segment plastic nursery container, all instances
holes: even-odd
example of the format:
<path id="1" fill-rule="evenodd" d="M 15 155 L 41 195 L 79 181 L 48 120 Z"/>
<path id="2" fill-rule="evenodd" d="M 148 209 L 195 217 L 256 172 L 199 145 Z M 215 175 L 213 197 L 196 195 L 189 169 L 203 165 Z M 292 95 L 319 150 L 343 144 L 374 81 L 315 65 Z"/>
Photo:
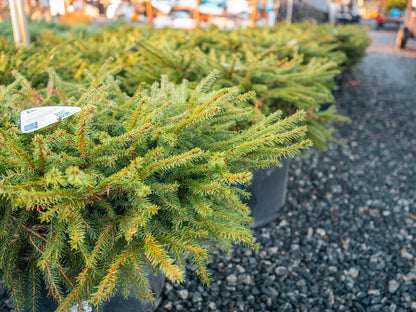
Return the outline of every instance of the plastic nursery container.
<path id="1" fill-rule="evenodd" d="M 253 228 L 263 226 L 275 220 L 279 216 L 278 212 L 284 205 L 286 201 L 288 174 L 290 159 L 281 159 L 282 167 L 275 166 L 264 169 L 259 169 L 253 172 L 252 184 L 246 190 L 252 194 L 246 202 L 252 211 L 252 215 L 254 219 Z"/>

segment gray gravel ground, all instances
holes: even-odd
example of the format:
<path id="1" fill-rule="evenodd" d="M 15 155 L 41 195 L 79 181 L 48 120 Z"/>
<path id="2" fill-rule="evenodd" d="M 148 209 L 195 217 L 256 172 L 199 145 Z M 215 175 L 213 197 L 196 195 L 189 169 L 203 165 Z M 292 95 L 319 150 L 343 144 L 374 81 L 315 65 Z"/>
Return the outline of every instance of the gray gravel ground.
<path id="1" fill-rule="evenodd" d="M 189 272 L 187 282 L 181 285 L 167 284 L 163 300 L 157 311 L 219 311 L 223 312 L 248 311 L 416 311 L 416 76 L 416 43 L 410 41 L 406 51 L 396 51 L 395 46 L 396 31 L 370 31 L 373 41 L 367 56 L 354 72 L 344 75 L 343 87 L 335 93 L 339 111 L 353 119 L 351 124 L 338 125 L 338 137 L 346 144 L 325 152 L 308 151 L 305 159 L 297 159 L 291 162 L 287 202 L 278 220 L 253 232 L 261 248 L 256 252 L 237 246 L 230 256 L 217 255 L 210 266 L 214 282 L 208 287 L 201 286 L 195 274 Z"/>

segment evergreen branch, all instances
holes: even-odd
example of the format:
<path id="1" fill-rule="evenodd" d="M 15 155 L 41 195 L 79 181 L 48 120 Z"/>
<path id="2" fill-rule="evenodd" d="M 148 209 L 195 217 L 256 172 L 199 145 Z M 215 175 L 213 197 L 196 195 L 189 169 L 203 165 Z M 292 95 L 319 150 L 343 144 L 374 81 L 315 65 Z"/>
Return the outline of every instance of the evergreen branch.
<path id="1" fill-rule="evenodd" d="M 142 97 L 142 99 L 139 103 L 138 107 L 136 109 L 134 114 L 131 119 L 129 123 L 129 125 L 128 129 L 131 130 L 134 128 L 137 122 L 138 118 L 141 113 L 141 111 L 142 107 L 145 102 L 145 101 Z M 151 122 L 151 121 L 149 119 L 148 124 L 149 126 Z"/>
<path id="2" fill-rule="evenodd" d="M 291 144 L 291 145 L 278 148 L 274 149 L 275 148 L 262 149 L 253 153 L 247 153 L 247 156 L 260 157 L 260 156 L 271 155 L 273 158 L 278 157 L 286 156 L 292 158 L 299 154 L 301 150 L 304 150 L 314 145 L 313 144 L 312 141 L 308 139 L 295 143 Z"/>
<path id="3" fill-rule="evenodd" d="M 184 242 L 186 243 L 181 243 L 179 238 L 174 236 L 170 235 L 168 239 L 166 236 L 161 237 L 163 236 L 158 237 L 159 241 L 167 243 L 174 246 L 179 247 L 179 250 L 186 250 L 192 253 L 193 254 L 203 258 L 207 258 L 208 256 L 206 249 L 199 247 L 201 246 L 196 246 L 189 241 Z"/>
<path id="4" fill-rule="evenodd" d="M 168 67 L 169 68 L 174 68 L 177 66 L 176 65 L 171 59 L 165 52 L 165 51 L 161 49 L 157 49 L 154 45 L 148 43 L 143 40 L 138 40 L 137 43 L 143 50 L 143 52 L 146 52 L 151 55 L 157 60 L 159 60 L 161 64 Z M 168 55 L 171 56 L 173 55 Z"/>
<path id="5" fill-rule="evenodd" d="M 242 211 L 244 215 L 247 215 L 250 211 L 247 206 L 241 203 L 241 201 L 237 200 L 236 200 L 231 196 L 225 196 L 227 195 L 223 193 L 223 197 L 226 201 L 231 203 L 232 205 L 232 207 L 237 207 L 241 210 L 237 210 L 237 212 L 241 214 Z"/>
<path id="6" fill-rule="evenodd" d="M 11 299 L 13 300 L 13 305 L 17 312 L 24 311 L 22 310 L 24 305 L 19 302 L 19 298 L 21 298 L 21 295 L 17 294 L 19 293 L 18 289 L 16 289 L 14 279 L 12 274 L 12 270 L 7 270 L 6 273 L 7 278 L 10 282 L 8 283 L 10 284 L 9 286 L 12 293 Z M 14 272 L 13 272 L 14 274 L 16 273 Z"/>
<path id="7" fill-rule="evenodd" d="M 33 242 L 32 236 L 33 235 L 29 234 L 29 240 L 32 245 L 38 253 L 42 255 L 43 254 L 43 250 L 39 247 L 38 247 L 34 241 Z"/>
<path id="8" fill-rule="evenodd" d="M 87 228 L 90 232 L 91 233 L 95 233 L 95 231 L 91 226 L 80 213 L 76 216 L 76 219 L 80 219 L 78 220 L 80 221 L 84 224 L 85 228 L 86 230 Z"/>
<path id="9" fill-rule="evenodd" d="M 5 145 L 7 146 L 16 153 L 16 155 L 20 158 L 29 166 L 32 171 L 32 172 L 36 172 L 34 165 L 29 161 L 29 159 L 28 155 L 27 155 L 15 145 L 12 143 L 7 143 L 12 141 L 10 139 L 0 128 L 0 134 L 3 138 L 4 140 L 8 140 L 6 141 L 2 141 L 5 142 L 0 145 L 6 144 Z"/>
<path id="10" fill-rule="evenodd" d="M 141 99 L 142 99 L 139 106 L 141 107 L 143 105 L 144 101 L 142 97 L 140 95 L 142 94 L 143 84 L 141 84 L 138 89 L 136 89 L 135 93 L 123 104 L 119 107 L 122 109 L 124 109 L 128 107 L 136 100 L 139 95 Z"/>
<path id="11" fill-rule="evenodd" d="M 81 289 L 84 285 L 83 284 L 79 284 L 76 288 L 73 288 L 71 292 L 61 301 L 58 307 L 55 311 L 56 312 L 67 312 L 69 307 L 74 303 L 77 298 L 79 298 L 79 294 L 81 290 Z"/>
<path id="12" fill-rule="evenodd" d="M 29 205 L 46 204 L 50 204 L 53 202 L 55 203 L 59 201 L 63 198 L 70 200 L 74 200 L 81 199 L 87 201 L 89 200 L 89 196 L 85 196 L 76 191 L 70 192 L 66 189 L 59 190 L 57 191 L 51 191 L 47 192 L 37 191 L 32 190 L 32 192 L 22 191 L 17 200 L 21 204 L 30 209 Z M 30 208 L 33 210 L 35 207 Z"/>
<path id="13" fill-rule="evenodd" d="M 241 224 L 242 223 L 252 223 L 252 219 L 250 218 L 240 218 L 231 216 L 226 214 L 214 213 L 211 216 L 217 217 L 218 218 L 231 220 L 237 222 Z"/>
<path id="14" fill-rule="evenodd" d="M 185 184 L 191 187 L 191 188 L 194 192 L 209 195 L 214 195 L 222 192 L 223 185 L 218 181 L 216 180 L 197 181 L 189 179 L 190 180 L 184 181 L 184 185 Z"/>
<path id="15" fill-rule="evenodd" d="M 163 149 L 160 147 L 153 150 L 149 151 L 145 157 L 137 157 L 132 161 L 131 161 L 130 165 L 126 167 L 114 174 L 101 181 L 97 188 L 99 188 L 98 195 L 102 195 L 106 190 L 109 195 L 109 189 L 112 184 L 116 184 L 115 181 L 121 181 L 125 177 L 129 175 L 132 171 L 142 166 L 142 164 L 148 162 L 148 160 L 154 157 L 163 153 Z M 132 179 L 136 179 L 136 177 L 132 175 Z"/>
<path id="16" fill-rule="evenodd" d="M 207 117 L 215 115 L 223 110 L 222 108 L 215 108 L 213 109 L 203 113 L 199 113 L 198 115 L 193 117 L 189 119 L 188 120 L 189 123 L 187 123 L 182 127 L 184 128 L 180 129 L 177 135 L 177 137 L 179 137 L 183 129 L 187 127 L 191 124 L 197 122 L 195 121 L 200 121 L 200 122 L 205 118 L 209 118 Z"/>
<path id="17" fill-rule="evenodd" d="M 124 101 L 120 88 L 114 80 L 113 76 L 109 75 L 109 74 L 106 70 L 104 73 L 107 78 L 107 81 L 109 81 L 114 90 L 115 90 L 119 100 L 119 103 L 120 105 L 125 102 Z"/>
<path id="18" fill-rule="evenodd" d="M 41 136 L 36 136 L 34 140 L 35 141 L 38 143 L 40 152 L 39 151 L 40 156 L 39 154 L 41 161 L 41 172 L 44 172 L 45 170 L 45 163 L 43 149 L 42 147 Z"/>
<path id="19" fill-rule="evenodd" d="M 86 262 L 88 258 L 88 256 L 87 252 L 84 249 L 85 232 L 85 228 L 80 224 L 80 221 L 84 221 L 83 223 L 85 222 L 80 214 L 81 213 L 75 212 L 77 213 L 72 213 L 68 218 L 70 222 L 71 229 L 68 227 L 70 243 L 71 248 L 75 250 L 79 249 L 85 260 Z"/>
<path id="20" fill-rule="evenodd" d="M 247 169 L 253 170 L 262 168 L 266 168 L 272 166 L 281 166 L 281 165 L 280 161 L 276 159 L 274 160 L 268 160 L 250 159 L 242 159 L 238 161 L 241 164 L 243 164 L 244 168 L 249 168 Z"/>
<path id="21" fill-rule="evenodd" d="M 111 147 L 115 147 L 118 146 L 122 143 L 127 143 L 137 136 L 136 142 L 139 142 L 142 137 L 151 125 L 151 121 L 150 120 L 142 126 L 142 128 L 132 130 L 127 132 L 122 135 L 117 137 L 113 137 L 103 144 L 100 145 L 93 150 L 90 154 L 90 158 L 92 158 L 96 157 L 99 153 L 103 151 L 108 152 L 107 148 Z"/>
<path id="22" fill-rule="evenodd" d="M 85 154 L 84 139 L 84 135 L 85 127 L 87 123 L 87 120 L 90 114 L 94 111 L 94 107 L 90 107 L 86 109 L 87 112 L 85 113 L 83 118 L 80 124 L 79 129 L 78 135 L 79 147 L 81 155 L 81 157 L 85 158 L 88 156 Z"/>
<path id="23" fill-rule="evenodd" d="M 33 181 L 33 176 L 25 174 L 19 173 L 11 173 L 6 176 L 3 180 L 0 180 L 0 191 L 4 191 L 2 192 L 11 195 L 9 194 L 14 194 L 19 190 L 26 190 L 30 188 L 37 188 L 44 185 L 43 181 L 39 180 L 40 181 Z M 17 181 L 13 178 L 18 178 L 18 177 L 22 178 L 26 178 L 23 180 L 32 180 L 29 182 L 25 182 L 21 184 L 14 184 L 13 186 L 13 181 Z M 7 181 L 10 184 L 6 185 Z"/>
<path id="24" fill-rule="evenodd" d="M 96 262 L 100 252 L 101 252 L 102 248 L 104 248 L 107 243 L 107 240 L 112 240 L 110 239 L 114 238 L 113 233 L 114 229 L 118 223 L 118 221 L 116 217 L 110 224 L 107 224 L 105 230 L 100 232 L 100 235 L 98 239 L 95 244 L 94 248 L 86 263 L 85 264 L 84 268 L 77 278 L 79 282 L 79 286 L 80 286 L 86 281 L 88 277 L 87 274 L 92 267 L 94 267 L 95 262 Z"/>
<path id="25" fill-rule="evenodd" d="M 2 100 L 7 96 L 5 95 L 9 95 L 12 90 L 16 90 L 16 87 L 21 83 L 21 79 L 20 77 L 16 77 L 15 81 L 8 85 L 5 84 L 7 83 L 1 83 L 2 86 L 6 86 L 5 87 L 4 91 L 0 93 L 0 101 L 4 101 Z M 16 54 L 16 58 L 18 55 L 19 54 Z"/>
<path id="26" fill-rule="evenodd" d="M 50 267 L 48 262 L 45 263 L 46 273 L 48 274 L 49 278 L 50 286 L 48 287 L 53 287 L 50 289 L 52 295 L 56 301 L 56 302 L 60 302 L 62 301 L 62 297 L 58 288 L 57 283 L 55 283 L 53 275 L 52 275 Z"/>
<path id="27" fill-rule="evenodd" d="M 256 93 L 254 91 L 250 91 L 239 95 L 231 99 L 233 100 L 229 102 L 227 102 L 227 107 L 228 107 L 230 111 L 239 112 L 239 114 L 243 115 L 247 115 L 252 113 L 252 109 L 248 108 L 240 108 L 239 106 L 243 103 L 250 99 L 255 99 L 255 97 Z"/>
<path id="28" fill-rule="evenodd" d="M 231 79 L 234 73 L 236 68 L 236 64 L 238 60 L 239 60 L 241 56 L 238 54 L 236 54 L 233 59 L 231 65 L 232 66 L 229 66 L 228 78 L 229 77 Z"/>
<path id="29" fill-rule="evenodd" d="M 192 194 L 192 198 L 197 205 L 197 207 L 200 209 L 196 209 L 199 214 L 204 217 L 208 216 L 213 214 L 213 211 L 211 207 L 207 204 L 204 202 L 203 204 L 201 201 L 197 196 L 196 194 Z"/>
<path id="30" fill-rule="evenodd" d="M 209 235 L 208 231 L 206 229 L 202 229 L 199 231 L 193 230 L 193 228 L 184 227 L 184 229 L 188 235 L 195 236 L 199 238 L 206 237 Z"/>
<path id="31" fill-rule="evenodd" d="M 144 180 L 147 177 L 152 173 L 156 171 L 160 168 L 166 169 L 181 166 L 188 162 L 189 162 L 195 159 L 204 156 L 205 152 L 198 148 L 195 148 L 187 152 L 177 156 L 171 156 L 157 162 L 156 161 L 152 164 L 143 169 L 143 171 L 140 177 L 140 180 Z"/>
<path id="32" fill-rule="evenodd" d="M 257 66 L 258 60 L 255 60 L 254 64 L 251 66 L 245 77 L 246 80 L 248 81 L 250 78 L 256 66 Z"/>
<path id="33" fill-rule="evenodd" d="M 28 232 L 36 236 L 41 239 L 41 240 L 46 241 L 46 238 L 44 237 L 40 234 L 36 232 L 29 227 L 28 227 L 21 223 L 23 222 L 21 220 L 16 228 L 21 227 Z M 17 219 L 16 217 L 12 217 L 13 220 L 16 221 L 17 221 Z M 22 217 L 21 219 L 23 219 Z"/>
<path id="34" fill-rule="evenodd" d="M 63 222 L 59 222 L 58 228 L 56 230 L 54 236 L 52 230 L 52 228 L 49 234 L 49 236 L 47 240 L 45 239 L 46 244 L 41 258 L 38 263 L 42 270 L 44 270 L 47 263 L 48 263 L 51 256 L 54 251 L 55 253 L 55 259 L 51 262 L 55 265 L 58 261 L 58 253 L 62 247 L 62 234 Z"/>
<path id="35" fill-rule="evenodd" d="M 229 93 L 229 89 L 223 89 L 219 91 L 218 91 L 215 96 L 211 97 L 208 101 L 196 109 L 192 116 L 188 117 L 189 118 L 178 125 L 177 133 L 177 137 L 180 137 L 179 136 L 183 130 L 183 129 L 196 120 L 202 117 L 201 114 L 205 109 L 213 104 Z"/>
<path id="36" fill-rule="evenodd" d="M 14 76 L 19 79 L 26 88 L 31 94 L 34 100 L 33 103 L 37 106 L 41 106 L 41 105 L 44 101 L 42 97 L 35 91 L 29 83 L 18 71 L 14 70 L 13 73 Z"/>
<path id="37" fill-rule="evenodd" d="M 74 288 L 74 285 L 67 275 L 65 273 L 63 269 L 59 264 L 57 267 L 58 269 L 61 274 L 71 287 L 72 288 Z M 81 311 L 82 311 L 82 307 L 83 307 L 81 298 L 79 297 L 81 296 L 77 296 L 78 304 L 79 307 L 81 307 Z"/>
<path id="38" fill-rule="evenodd" d="M 173 208 L 178 211 L 181 212 L 182 215 L 186 215 L 186 211 L 172 204 L 172 201 L 168 201 L 163 195 L 164 194 L 159 194 L 160 197 L 167 206 Z M 184 221 L 183 218 L 175 214 L 173 214 L 171 215 L 178 219 L 182 222 Z"/>
<path id="39" fill-rule="evenodd" d="M 73 284 L 64 272 L 62 267 L 58 264 L 56 266 L 59 271 L 63 277 L 67 280 L 70 286 L 73 287 Z M 32 239 L 32 237 L 29 233 L 29 240 L 34 248 L 35 248 L 43 257 L 44 251 L 40 249 Z M 34 265 L 30 266 L 34 269 L 35 269 L 35 266 Z M 81 302 L 80 298 L 78 296 L 78 301 Z M 49 263 L 48 260 L 46 264 L 45 265 L 45 269 L 47 264 Z"/>
<path id="40" fill-rule="evenodd" d="M 282 139 L 292 139 L 304 134 L 306 130 L 306 125 L 305 127 L 301 127 L 287 132 L 278 134 L 274 136 L 264 137 L 266 138 L 260 138 L 254 142 L 250 141 L 228 151 L 225 155 L 228 158 L 238 155 L 244 154 L 249 152 L 247 151 L 252 151 L 257 150 L 257 152 L 261 152 L 260 148 L 267 145 L 269 143 L 280 142 L 285 141 Z M 293 144 L 287 150 L 295 150 Z"/>
<path id="41" fill-rule="evenodd" d="M 37 102 L 32 98 L 28 95 L 22 92 L 23 91 L 18 91 L 14 90 L 13 93 L 14 93 L 21 96 L 22 97 L 27 99 L 32 103 L 30 103 L 26 101 L 21 101 L 20 103 L 16 103 L 19 108 L 23 109 L 28 107 L 32 108 L 37 106 Z"/>
<path id="42" fill-rule="evenodd" d="M 94 158 L 97 160 L 93 161 L 90 161 L 89 163 L 89 167 L 93 167 L 96 165 L 105 164 L 107 167 L 110 166 L 114 165 L 114 163 L 117 159 L 117 157 L 115 156 L 102 156 L 104 157 Z M 103 177 L 96 175 L 95 176 L 100 179 Z M 125 151 L 122 151 L 118 153 L 125 153 Z M 91 173 L 86 173 L 89 174 L 94 175 Z"/>
<path id="43" fill-rule="evenodd" d="M 11 219 L 12 210 L 12 206 L 9 204 L 10 205 L 5 205 L 5 210 L 3 214 L 1 222 L 0 237 L 4 238 L 3 237 L 7 236 L 7 231 L 11 224 L 12 223 L 8 221 Z M 0 202 L 2 205 L 3 207 L 3 203 L 1 200 Z M 3 253 L 0 255 L 4 255 Z M 0 260 L 0 264 L 2 263 Z M 1 268 L 1 264 L 0 266 Z"/>
<path id="44" fill-rule="evenodd" d="M 202 263 L 198 257 L 196 257 L 194 258 L 198 265 L 199 270 L 198 270 L 200 278 L 201 278 L 203 284 L 208 285 L 211 283 L 212 279 L 206 270 L 206 266 L 203 264 Z"/>
<path id="45" fill-rule="evenodd" d="M 60 266 L 58 263 L 57 268 L 61 274 L 71 287 L 72 289 L 74 286 L 74 285 L 67 275 L 65 274 L 64 270 L 61 265 Z M 81 299 L 79 297 L 79 303 L 81 303 Z"/>
<path id="46" fill-rule="evenodd" d="M 105 229 L 100 234 L 100 236 L 96 242 L 93 250 L 91 254 L 85 264 L 83 269 L 77 277 L 78 285 L 71 290 L 71 291 L 60 304 L 56 311 L 57 312 L 65 312 L 78 296 L 87 283 L 89 277 L 90 271 L 94 266 L 100 253 L 106 244 L 108 239 L 114 238 L 113 231 L 117 224 L 117 218 L 109 224 L 107 224 Z"/>
<path id="47" fill-rule="evenodd" d="M 136 152 L 139 146 L 140 140 L 142 139 L 143 135 L 144 134 L 146 129 L 147 129 L 148 127 L 149 129 L 152 124 L 151 125 L 151 121 L 150 118 L 147 124 L 143 130 L 142 134 L 137 138 L 136 143 L 134 147 L 131 152 L 132 152 L 132 155 L 136 155 Z"/>
<path id="48" fill-rule="evenodd" d="M 158 212 L 159 208 L 156 204 L 148 204 L 138 196 L 135 196 L 139 204 L 135 206 L 135 202 L 132 202 L 132 207 L 128 210 L 120 220 L 120 226 L 119 235 L 124 235 L 126 241 L 130 243 L 133 237 L 137 232 L 139 227 L 145 225 L 149 219 Z"/>
<path id="49" fill-rule="evenodd" d="M 19 164 L 17 160 L 13 160 L 6 158 L 8 159 L 4 158 L 0 158 L 0 163 L 6 164 L 4 163 L 9 162 L 7 163 L 17 165 Z"/>
<path id="50" fill-rule="evenodd" d="M 0 267 L 2 267 L 2 269 L 5 265 L 9 265 L 11 261 L 10 262 L 9 253 L 10 253 L 12 248 L 11 247 L 14 242 L 15 241 L 9 240 L 3 240 L 0 258 Z"/>
<path id="51" fill-rule="evenodd" d="M 84 103 L 90 99 L 90 97 L 98 92 L 100 88 L 104 87 L 103 86 L 102 84 L 98 84 L 97 86 L 92 89 L 87 93 L 83 95 L 76 105 L 76 106 L 81 107 L 85 104 Z"/>
<path id="52" fill-rule="evenodd" d="M 54 135 L 56 136 L 52 137 L 49 141 L 44 142 L 45 145 L 48 145 L 57 140 L 62 136 L 66 135 L 65 134 L 64 132 L 59 131 Z"/>
<path id="53" fill-rule="evenodd" d="M 121 265 L 121 267 L 127 274 L 134 288 L 138 290 L 140 294 L 141 299 L 144 300 L 149 300 L 153 303 L 155 300 L 155 299 L 150 290 L 148 290 L 148 294 L 147 295 L 143 292 L 142 288 L 138 283 L 137 281 L 130 272 L 124 265 Z"/>
<path id="54" fill-rule="evenodd" d="M 173 265 L 174 260 L 169 257 L 161 245 L 157 243 L 155 239 L 149 234 L 145 234 L 145 254 L 149 259 L 153 265 L 160 265 L 163 273 L 167 275 L 172 281 L 178 282 L 182 282 L 184 278 L 184 274 L 182 270 L 174 264 Z"/>
<path id="55" fill-rule="evenodd" d="M 192 108 L 198 96 L 203 92 L 207 92 L 211 86 L 212 86 L 219 75 L 219 72 L 216 70 L 214 70 L 201 81 L 197 86 L 194 92 L 189 101 L 190 105 L 190 108 Z"/>
<path id="56" fill-rule="evenodd" d="M 33 265 L 30 266 L 31 273 L 31 275 L 29 271 L 30 277 L 30 283 L 32 284 L 30 296 L 31 296 L 31 300 L 32 312 L 36 312 L 37 308 L 36 306 L 37 304 L 36 297 L 37 299 L 37 288 L 36 273 L 35 266 Z"/>
<path id="57" fill-rule="evenodd" d="M 151 185 L 150 188 L 156 190 L 164 190 L 173 191 L 177 191 L 179 187 L 179 185 Z"/>
<path id="58" fill-rule="evenodd" d="M 225 236 L 229 237 L 235 240 L 243 240 L 243 238 L 247 240 L 252 236 L 244 230 L 247 230 L 243 227 L 239 227 L 235 226 L 233 227 L 234 231 L 229 229 L 229 225 L 220 224 L 216 223 L 216 224 L 211 223 L 206 220 L 203 219 L 199 221 L 206 225 L 210 228 L 214 229 L 221 233 L 225 234 Z M 243 231 L 238 231 L 238 229 L 242 230 Z"/>
<path id="59" fill-rule="evenodd" d="M 223 148 L 229 145 L 233 145 L 236 147 L 229 149 L 226 155 L 232 155 L 237 151 L 241 151 L 244 149 L 256 146 L 261 146 L 268 142 L 278 141 L 284 138 L 296 137 L 305 132 L 306 128 L 304 127 L 298 127 L 290 131 L 276 134 L 270 131 L 271 129 L 265 125 L 273 120 L 279 114 L 276 113 L 259 122 L 244 133 L 215 147 L 215 151 Z M 304 113 L 302 111 L 298 111 L 297 113 L 284 119 L 274 123 L 272 127 L 274 129 L 284 129 L 288 127 L 293 127 L 294 122 L 298 122 Z M 241 144 L 236 144 L 240 142 L 244 142 Z M 261 139 L 261 143 L 257 141 Z M 251 140 L 256 139 L 256 141 Z"/>
<path id="60" fill-rule="evenodd" d="M 135 252 L 139 248 L 143 246 L 142 242 L 132 246 L 128 249 L 123 251 L 112 263 L 111 267 L 108 269 L 108 273 L 106 275 L 101 281 L 98 287 L 96 292 L 92 296 L 91 303 L 97 305 L 106 297 L 111 294 L 114 289 L 116 276 L 118 274 L 118 270 Z"/>
<path id="61" fill-rule="evenodd" d="M 160 228 L 164 225 L 159 224 L 158 226 L 157 222 L 158 223 L 156 219 L 152 219 L 151 222 L 152 224 L 158 232 L 164 235 L 169 235 L 167 236 L 171 235 L 165 230 L 163 230 Z"/>
<path id="62" fill-rule="evenodd" d="M 224 172 L 223 174 L 222 172 L 222 177 L 226 180 L 229 185 L 232 184 L 238 183 L 239 184 L 248 184 L 251 180 L 253 175 L 251 172 L 233 173 L 228 172 Z"/>
<path id="63" fill-rule="evenodd" d="M 142 266 L 140 266 L 137 260 L 133 255 L 131 259 L 136 270 L 136 272 L 141 282 L 145 287 L 144 288 L 140 287 L 137 287 L 143 300 L 147 300 L 151 302 L 152 304 L 155 300 L 152 291 L 150 288 L 150 284 L 148 279 L 143 275 L 142 270 L 143 272 Z"/>
<path id="64" fill-rule="evenodd" d="M 73 201 L 68 201 L 68 202 L 60 204 L 61 205 L 54 205 L 53 207 L 41 212 L 40 219 L 43 222 L 49 222 L 51 221 L 51 217 L 57 212 L 61 210 L 63 208 L 68 208 L 72 206 L 73 205 Z"/>
<path id="65" fill-rule="evenodd" d="M 60 95 L 64 102 L 65 106 L 68 106 L 68 104 L 64 95 L 61 89 L 57 87 L 56 90 L 57 90 L 59 95 Z"/>

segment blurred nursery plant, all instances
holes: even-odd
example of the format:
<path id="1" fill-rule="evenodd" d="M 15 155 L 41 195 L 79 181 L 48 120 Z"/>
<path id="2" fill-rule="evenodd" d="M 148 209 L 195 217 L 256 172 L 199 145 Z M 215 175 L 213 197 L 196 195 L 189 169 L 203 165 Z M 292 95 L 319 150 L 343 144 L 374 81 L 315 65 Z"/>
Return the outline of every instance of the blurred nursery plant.
<path id="1" fill-rule="evenodd" d="M 331 91 L 336 87 L 335 78 L 343 71 L 348 70 L 361 60 L 370 41 L 365 29 L 350 25 L 346 26 L 319 25 L 307 23 L 289 25 L 281 25 L 271 28 L 254 28 L 226 31 L 213 28 L 192 32 L 144 27 L 137 28 L 125 25 L 112 30 L 104 29 L 101 35 L 87 31 L 79 33 L 69 31 L 62 35 L 44 33 L 29 49 L 16 49 L 7 46 L 1 53 L 0 81 L 9 84 L 13 81 L 12 70 L 17 69 L 28 79 L 33 87 L 44 87 L 47 80 L 46 68 L 53 67 L 64 80 L 79 82 L 89 82 L 92 76 L 99 74 L 101 64 L 112 58 L 109 69 L 120 81 L 120 89 L 132 96 L 140 83 L 146 82 L 149 86 L 166 74 L 172 82 L 180 84 L 183 79 L 188 80 L 193 87 L 214 69 L 220 74 L 213 88 L 238 87 L 240 92 L 256 91 L 257 97 L 247 102 L 266 115 L 281 110 L 288 117 L 299 109 L 305 110 L 306 114 L 305 123 L 308 127 L 308 136 L 313 142 L 316 149 L 325 150 L 334 142 L 339 143 L 333 135 L 336 130 L 333 121 L 348 122 L 348 118 L 337 113 Z"/>

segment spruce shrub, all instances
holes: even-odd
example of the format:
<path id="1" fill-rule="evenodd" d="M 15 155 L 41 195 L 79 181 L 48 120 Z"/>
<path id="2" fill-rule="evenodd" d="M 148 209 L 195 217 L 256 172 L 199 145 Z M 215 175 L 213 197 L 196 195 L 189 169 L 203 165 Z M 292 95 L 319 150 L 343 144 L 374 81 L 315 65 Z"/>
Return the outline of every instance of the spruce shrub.
<path id="1" fill-rule="evenodd" d="M 43 284 L 59 305 L 58 311 L 65 311 L 72 306 L 87 301 L 92 305 L 98 306 L 119 288 L 128 297 L 132 286 L 138 298 L 153 301 L 146 274 L 149 270 L 164 273 L 171 281 L 182 282 L 187 264 L 192 265 L 203 282 L 208 283 L 211 277 L 205 269 L 211 253 L 221 248 L 227 251 L 234 242 L 255 247 L 249 227 L 251 220 L 249 209 L 241 200 L 248 195 L 238 185 L 247 185 L 251 177 L 251 170 L 279 164 L 279 158 L 294 156 L 311 144 L 305 137 L 304 113 L 300 110 L 286 119 L 278 112 L 259 118 L 257 123 L 241 129 L 238 124 L 251 119 L 253 108 L 242 109 L 240 103 L 254 97 L 253 93 L 240 94 L 236 88 L 212 90 L 216 74 L 208 75 L 196 88 L 190 88 L 185 81 L 176 86 L 165 78 L 150 88 L 139 87 L 132 97 L 121 91 L 117 81 L 104 69 L 89 85 L 63 81 L 52 69 L 48 71 L 48 82 L 46 88 L 33 88 L 25 77 L 14 71 L 14 83 L 0 87 L 0 237 L 0 271 L 16 311 L 26 308 L 36 312 L 36 302 Z M 19 112 L 25 109 L 52 105 L 65 105 L 81 107 L 79 113 L 35 132 L 22 134 L 19 127 Z"/>

